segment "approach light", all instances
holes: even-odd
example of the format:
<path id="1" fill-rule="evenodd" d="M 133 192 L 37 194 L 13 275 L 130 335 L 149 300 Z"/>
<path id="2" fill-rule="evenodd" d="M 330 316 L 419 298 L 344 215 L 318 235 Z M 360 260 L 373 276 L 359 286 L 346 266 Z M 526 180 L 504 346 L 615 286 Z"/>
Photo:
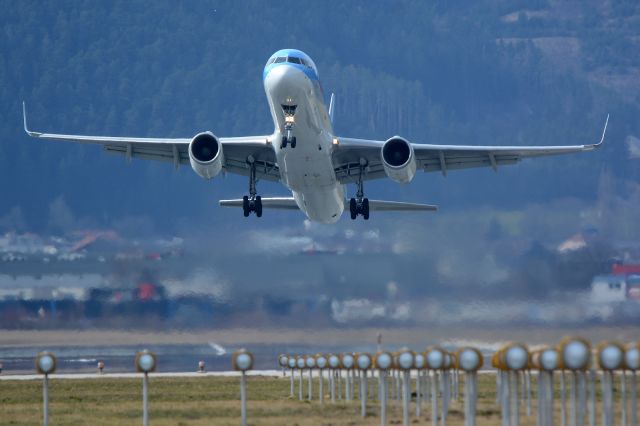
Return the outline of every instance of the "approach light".
<path id="1" fill-rule="evenodd" d="M 145 349 L 146 350 L 141 351 L 136 354 L 135 361 L 136 371 L 144 373 L 149 373 L 155 371 L 156 367 L 156 363 L 157 359 L 155 354 Z"/>
<path id="2" fill-rule="evenodd" d="M 253 369 L 254 358 L 252 354 L 244 349 L 241 349 L 233 353 L 232 358 L 232 365 L 234 370 L 244 372 Z"/>
<path id="3" fill-rule="evenodd" d="M 363 370 L 368 370 L 372 365 L 372 359 L 370 355 L 366 353 L 363 353 L 358 355 L 357 360 L 357 365 L 358 369 Z"/>
<path id="4" fill-rule="evenodd" d="M 560 367 L 571 370 L 583 370 L 588 368 L 591 360 L 591 347 L 588 341 L 579 337 L 566 337 L 560 342 L 559 351 L 561 355 L 561 363 Z"/>
<path id="5" fill-rule="evenodd" d="M 598 364 L 601 369 L 610 371 L 620 369 L 624 364 L 625 353 L 624 348 L 622 345 L 616 342 L 610 342 L 606 341 L 601 343 L 597 346 L 598 360 Z"/>
<path id="6" fill-rule="evenodd" d="M 460 349 L 457 353 L 457 367 L 458 367 L 466 372 L 474 372 L 481 368 L 483 358 L 481 353 L 478 349 L 469 347 L 465 347 Z"/>
<path id="7" fill-rule="evenodd" d="M 46 375 L 54 373 L 56 369 L 57 364 L 57 360 L 54 354 L 46 351 L 37 354 L 35 363 L 37 372 L 40 374 L 44 374 Z"/>
<path id="8" fill-rule="evenodd" d="M 374 359 L 375 367 L 378 369 L 383 370 L 387 370 L 391 368 L 393 363 L 393 359 L 392 355 L 388 352 L 381 352 L 377 353 Z"/>

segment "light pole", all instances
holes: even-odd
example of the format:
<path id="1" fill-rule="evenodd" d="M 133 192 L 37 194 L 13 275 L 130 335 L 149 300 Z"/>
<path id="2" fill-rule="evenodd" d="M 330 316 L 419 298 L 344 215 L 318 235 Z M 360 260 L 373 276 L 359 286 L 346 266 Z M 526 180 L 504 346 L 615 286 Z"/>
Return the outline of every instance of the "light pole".
<path id="1" fill-rule="evenodd" d="M 37 354 L 35 363 L 37 372 L 40 374 L 44 375 L 43 382 L 43 424 L 46 426 L 49 424 L 48 417 L 49 406 L 48 385 L 48 375 L 54 373 L 57 365 L 57 360 L 54 354 L 45 351 Z"/>
<path id="2" fill-rule="evenodd" d="M 578 423 L 583 424 L 582 418 L 584 413 L 584 408 L 578 410 L 577 399 L 578 385 L 580 385 L 580 405 L 583 406 L 586 395 L 584 387 L 584 373 L 589 369 L 591 362 L 591 345 L 587 340 L 577 337 L 567 337 L 561 340 L 559 347 L 559 352 L 561 355 L 561 369 L 571 371 L 571 387 L 570 391 L 571 407 L 570 418 L 571 426 L 576 426 Z M 561 411 L 563 412 L 563 420 L 566 424 L 566 409 L 564 406 Z M 561 403 L 566 406 L 566 397 L 563 392 Z M 564 372 L 560 379 L 564 379 Z M 581 417 L 578 421 L 578 413 Z"/>
<path id="3" fill-rule="evenodd" d="M 380 410 L 381 426 L 386 426 L 387 422 L 387 400 L 388 402 L 387 393 L 387 372 L 392 367 L 393 361 L 392 353 L 386 352 L 378 352 L 374 359 L 374 366 L 378 369 L 379 383 L 379 396 Z"/>
<path id="4" fill-rule="evenodd" d="M 476 422 L 477 385 L 477 372 L 481 367 L 483 363 L 483 358 L 481 353 L 477 348 L 466 347 L 459 350 L 456 355 L 457 364 L 456 367 L 465 371 L 465 399 L 464 403 L 465 419 L 465 426 L 475 426 Z"/>
<path id="5" fill-rule="evenodd" d="M 402 393 L 403 403 L 403 426 L 409 426 L 409 404 L 411 396 L 410 389 L 410 371 L 414 366 L 414 360 L 415 356 L 413 352 L 408 349 L 402 349 L 399 354 L 397 359 L 398 367 L 403 373 L 403 389 Z"/>
<path id="6" fill-rule="evenodd" d="M 335 384 L 336 374 L 339 370 L 341 366 L 340 358 L 336 355 L 332 354 L 328 356 L 328 361 L 330 369 L 330 387 L 331 401 L 335 404 Z M 341 389 L 341 384 L 339 381 L 338 386 L 340 397 L 341 398 L 342 393 Z"/>
<path id="7" fill-rule="evenodd" d="M 357 356 L 357 368 L 361 371 L 360 382 L 360 388 L 361 410 L 361 416 L 366 418 L 366 407 L 368 395 L 368 371 L 372 365 L 372 359 L 370 355 L 366 353 L 362 353 Z"/>
<path id="8" fill-rule="evenodd" d="M 640 368 L 640 342 L 627 346 L 625 353 L 625 366 L 631 373 L 630 393 L 631 405 L 631 425 L 638 425 L 637 402 L 638 404 L 637 383 L 637 372 Z"/>
<path id="9" fill-rule="evenodd" d="M 318 354 L 315 361 L 316 365 L 319 370 L 319 400 L 321 404 L 324 402 L 324 382 L 323 373 L 328 364 L 327 357 L 321 354 Z"/>
<path id="10" fill-rule="evenodd" d="M 232 358 L 232 365 L 235 371 L 240 371 L 241 373 L 240 391 L 241 395 L 241 418 L 242 426 L 247 426 L 246 389 L 246 371 L 253 369 L 254 359 L 253 354 L 243 349 L 241 349 L 233 353 Z"/>
<path id="11" fill-rule="evenodd" d="M 148 350 L 144 350 L 137 353 L 135 359 L 135 366 L 138 372 L 143 372 L 143 426 L 148 426 L 149 422 L 148 393 L 148 373 L 155 371 L 157 362 L 156 355 Z"/>
<path id="12" fill-rule="evenodd" d="M 625 351 L 623 346 L 616 342 L 605 341 L 597 345 L 597 362 L 599 367 L 603 370 L 602 377 L 602 426 L 610 426 L 614 424 L 614 397 L 613 392 L 615 375 L 614 377 L 614 371 L 620 369 L 624 366 Z M 621 424 L 626 426 L 626 386 L 624 374 L 621 377 L 621 387 L 622 415 Z"/>

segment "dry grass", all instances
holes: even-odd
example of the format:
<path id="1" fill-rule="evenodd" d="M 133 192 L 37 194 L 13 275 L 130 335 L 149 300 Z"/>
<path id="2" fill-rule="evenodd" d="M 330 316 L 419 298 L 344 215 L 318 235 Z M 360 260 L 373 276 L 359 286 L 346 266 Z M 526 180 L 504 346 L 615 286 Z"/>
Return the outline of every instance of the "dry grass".
<path id="1" fill-rule="evenodd" d="M 239 382 L 237 378 L 210 377 L 194 378 L 152 378 L 150 382 L 151 421 L 155 425 L 236 425 L 240 422 L 239 401 Z M 141 423 L 141 380 L 104 378 L 89 380 L 50 380 L 50 423 L 57 425 L 136 425 Z M 372 400 L 367 409 L 368 417 L 364 419 L 360 417 L 359 401 L 348 403 L 342 401 L 334 404 L 327 400 L 322 406 L 315 398 L 313 402 L 303 401 L 289 397 L 290 385 L 289 379 L 250 377 L 248 381 L 248 414 L 249 424 L 256 425 L 376 425 L 380 423 L 377 401 Z M 1 381 L 0 386 L 0 424 L 41 424 L 42 407 L 41 402 L 42 386 L 40 381 Z M 493 375 L 481 375 L 479 382 L 478 425 L 495 425 L 500 423 L 500 412 L 495 403 L 495 380 Z M 463 410 L 461 401 L 452 403 L 448 418 L 447 425 L 463 425 Z M 400 402 L 391 401 L 389 412 L 389 424 L 402 424 L 402 414 Z M 412 417 L 412 424 L 431 424 L 428 403 L 420 419 Z M 521 425 L 535 425 L 535 416 L 527 417 L 522 409 Z M 371 382 L 372 391 L 377 389 L 376 383 Z M 555 405 L 559 419 L 559 404 Z M 415 407 L 413 403 L 411 409 L 415 414 Z M 314 391 L 318 392 L 317 381 Z"/>

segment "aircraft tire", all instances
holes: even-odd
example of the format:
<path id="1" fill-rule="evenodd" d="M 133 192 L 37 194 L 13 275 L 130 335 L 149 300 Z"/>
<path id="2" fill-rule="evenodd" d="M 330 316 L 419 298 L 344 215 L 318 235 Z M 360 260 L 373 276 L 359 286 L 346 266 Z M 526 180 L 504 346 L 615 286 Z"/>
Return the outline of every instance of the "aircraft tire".
<path id="1" fill-rule="evenodd" d="M 350 215 L 352 220 L 355 220 L 357 216 L 357 207 L 356 200 L 353 198 L 351 198 L 350 201 Z"/>
<path id="2" fill-rule="evenodd" d="M 250 213 L 250 209 L 249 205 L 248 196 L 243 196 L 243 213 L 244 217 L 248 217 Z"/>
<path id="3" fill-rule="evenodd" d="M 364 220 L 368 220 L 369 218 L 369 202 L 368 198 L 364 198 L 363 200 L 362 207 L 362 213 Z"/>
<path id="4" fill-rule="evenodd" d="M 254 211 L 255 209 L 256 215 L 258 218 L 262 217 L 262 207 L 261 196 L 257 196 L 255 202 Z"/>

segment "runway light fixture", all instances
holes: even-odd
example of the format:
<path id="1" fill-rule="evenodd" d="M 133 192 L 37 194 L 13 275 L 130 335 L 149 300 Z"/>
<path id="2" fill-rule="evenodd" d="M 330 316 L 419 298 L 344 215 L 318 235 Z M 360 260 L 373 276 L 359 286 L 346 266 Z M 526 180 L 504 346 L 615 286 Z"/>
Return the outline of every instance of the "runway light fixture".
<path id="1" fill-rule="evenodd" d="M 289 356 L 287 360 L 287 364 L 290 370 L 291 370 L 290 385 L 290 396 L 293 397 L 294 395 L 294 380 L 295 382 L 294 375 L 294 371 L 296 367 L 296 358 L 293 356 Z"/>
<path id="2" fill-rule="evenodd" d="M 532 353 L 531 358 L 532 366 L 538 370 L 538 377 L 537 396 L 538 402 L 537 406 L 538 412 L 537 414 L 541 424 L 551 424 L 553 419 L 554 411 L 554 390 L 553 373 L 559 368 L 561 363 L 559 351 L 554 348 L 547 347 L 538 350 Z"/>
<path id="3" fill-rule="evenodd" d="M 481 367 L 483 363 L 483 358 L 482 354 L 477 348 L 466 347 L 458 350 L 456 354 L 456 367 L 464 371 L 465 373 L 464 407 L 466 424 L 476 425 L 476 418 L 477 390 L 477 372 Z"/>
<path id="4" fill-rule="evenodd" d="M 35 361 L 35 366 L 38 373 L 43 375 L 43 424 L 46 426 L 49 424 L 48 419 L 49 404 L 48 387 L 48 376 L 56 371 L 57 360 L 54 354 L 48 351 L 44 351 L 37 354 Z"/>
<path id="5" fill-rule="evenodd" d="M 339 368 L 341 367 L 340 360 L 338 356 L 334 354 L 330 354 L 328 357 L 328 362 L 330 370 L 330 389 L 331 399 L 334 404 L 336 399 L 335 387 L 335 383 L 336 379 L 340 380 L 340 373 Z M 341 384 L 339 381 L 338 386 L 340 397 L 342 392 Z"/>
<path id="6" fill-rule="evenodd" d="M 246 389 L 246 372 L 252 369 L 254 364 L 254 358 L 251 353 L 244 349 L 239 350 L 234 352 L 232 356 L 232 365 L 234 370 L 241 372 L 240 390 L 241 396 L 241 420 L 242 426 L 247 426 Z"/>
<path id="7" fill-rule="evenodd" d="M 415 353 L 414 364 L 417 371 L 416 384 L 416 417 L 420 419 L 422 407 L 422 388 L 421 384 L 423 380 L 423 374 L 425 373 L 426 361 L 425 355 L 422 353 Z"/>
<path id="8" fill-rule="evenodd" d="M 509 343 L 498 350 L 492 357 L 492 365 L 498 369 L 497 381 L 498 391 L 498 398 L 501 408 L 501 414 L 503 421 L 510 422 L 510 424 L 519 424 L 520 411 L 519 396 L 519 390 L 522 378 L 526 378 L 524 374 L 525 369 L 529 368 L 530 355 L 526 345 L 519 343 Z"/>
<path id="9" fill-rule="evenodd" d="M 439 412 L 438 408 L 439 376 L 440 371 L 444 368 L 445 360 L 445 350 L 438 347 L 433 347 L 426 350 L 425 355 L 427 369 L 431 370 L 432 374 L 431 387 L 431 409 L 432 423 L 436 425 L 439 416 L 438 412 Z"/>
<path id="10" fill-rule="evenodd" d="M 403 376 L 403 389 L 402 393 L 403 405 L 403 426 L 409 426 L 409 402 L 411 397 L 410 392 L 410 371 L 414 366 L 415 354 L 408 349 L 404 348 L 399 351 L 397 362 L 399 369 L 402 370 Z"/>
<path id="11" fill-rule="evenodd" d="M 346 353 L 341 355 L 341 364 L 343 369 L 346 370 L 345 391 L 345 396 L 347 401 L 351 401 L 353 397 L 353 379 L 352 375 L 354 364 L 354 358 L 352 354 Z"/>
<path id="12" fill-rule="evenodd" d="M 640 370 L 640 342 L 626 346 L 625 354 L 625 368 L 630 371 L 631 376 L 630 379 L 631 419 L 631 425 L 638 425 L 638 404 L 637 381 L 637 371 Z"/>
<path id="13" fill-rule="evenodd" d="M 313 392 L 313 376 L 312 378 L 313 370 L 316 366 L 315 361 L 315 357 L 310 355 L 309 355 L 305 357 L 305 365 L 308 370 L 308 400 L 310 401 L 312 400 Z"/>
<path id="14" fill-rule="evenodd" d="M 566 376 L 566 370 L 569 371 L 571 384 L 570 389 L 570 416 L 571 422 L 581 422 L 584 414 L 577 405 L 578 394 L 582 395 L 586 395 L 586 374 L 592 364 L 591 351 L 591 343 L 584 338 L 573 336 L 569 336 L 562 339 L 558 347 L 558 350 L 561 356 L 560 362 L 561 374 L 560 372 L 561 415 L 566 418 L 566 393 L 567 389 Z"/>
<path id="15" fill-rule="evenodd" d="M 154 353 L 147 350 L 144 350 L 137 353 L 135 359 L 135 366 L 137 371 L 147 374 L 147 373 L 154 372 L 156 368 L 156 361 L 157 359 Z"/>
<path id="16" fill-rule="evenodd" d="M 324 371 L 328 364 L 327 356 L 321 354 L 317 354 L 315 358 L 315 364 L 319 371 L 319 400 L 321 404 L 324 402 Z"/>
<path id="17" fill-rule="evenodd" d="M 156 355 L 152 352 L 145 350 L 137 352 L 134 362 L 137 371 L 143 373 L 143 426 L 148 426 L 149 422 L 148 390 L 148 373 L 155 371 L 157 362 Z"/>
<path id="18" fill-rule="evenodd" d="M 278 356 L 278 363 L 282 370 L 283 376 L 287 375 L 286 374 L 286 369 L 288 366 L 288 356 L 284 354 L 282 354 Z"/>
<path id="19" fill-rule="evenodd" d="M 303 401 L 303 371 L 305 367 L 306 363 L 305 362 L 305 358 L 302 356 L 298 356 L 295 358 L 296 364 L 297 369 L 298 367 L 299 373 L 299 401 Z"/>
<path id="20" fill-rule="evenodd" d="M 624 346 L 617 342 L 605 341 L 598 344 L 596 348 L 597 358 L 597 363 L 602 372 L 601 386 L 602 394 L 603 425 L 612 425 L 614 421 L 614 387 L 615 375 L 613 371 L 623 369 L 625 358 L 625 353 Z M 626 417 L 626 383 L 624 374 L 620 375 L 621 383 L 621 398 L 623 402 L 622 413 L 623 417 Z"/>
<path id="21" fill-rule="evenodd" d="M 46 351 L 37 354 L 36 361 L 36 369 L 38 373 L 46 375 L 54 373 L 56 369 L 57 365 L 57 360 L 54 354 Z"/>
<path id="22" fill-rule="evenodd" d="M 356 361 L 357 367 L 360 371 L 360 389 L 361 411 L 361 416 L 366 418 L 366 406 L 368 394 L 368 371 L 372 366 L 372 357 L 367 353 L 361 353 L 357 355 Z"/>
<path id="23" fill-rule="evenodd" d="M 378 369 L 379 383 L 379 391 L 380 411 L 381 425 L 384 426 L 387 424 L 387 408 L 388 402 L 387 379 L 388 370 L 393 367 L 393 355 L 388 352 L 378 352 L 373 359 L 373 364 L 374 368 Z"/>

